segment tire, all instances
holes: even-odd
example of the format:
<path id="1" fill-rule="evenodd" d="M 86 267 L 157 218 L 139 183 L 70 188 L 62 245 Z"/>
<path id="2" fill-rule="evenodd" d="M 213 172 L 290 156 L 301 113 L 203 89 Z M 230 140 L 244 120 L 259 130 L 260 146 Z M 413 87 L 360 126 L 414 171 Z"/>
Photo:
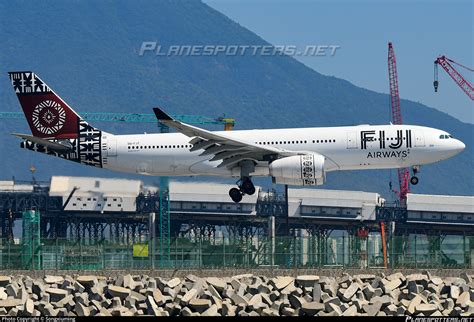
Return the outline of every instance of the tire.
<path id="1" fill-rule="evenodd" d="M 413 185 L 417 185 L 419 181 L 418 177 L 414 176 L 412 178 L 411 176 L 410 183 Z"/>
<path id="2" fill-rule="evenodd" d="M 239 189 L 235 188 L 233 188 L 229 190 L 229 195 L 231 198 L 235 203 L 239 203 L 242 199 L 242 194 Z"/>
<path id="3" fill-rule="evenodd" d="M 256 190 L 255 187 L 250 179 L 244 180 L 241 187 L 244 193 L 249 195 L 253 195 L 254 194 Z"/>

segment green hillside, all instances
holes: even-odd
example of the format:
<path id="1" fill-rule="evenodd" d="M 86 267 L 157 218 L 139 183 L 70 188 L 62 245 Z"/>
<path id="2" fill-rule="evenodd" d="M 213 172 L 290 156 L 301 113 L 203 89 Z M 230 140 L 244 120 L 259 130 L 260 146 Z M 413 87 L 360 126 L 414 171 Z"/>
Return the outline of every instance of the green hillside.
<path id="1" fill-rule="evenodd" d="M 388 123 L 388 96 L 355 86 L 345 80 L 322 75 L 289 57 L 279 56 L 155 56 L 151 52 L 139 57 L 139 49 L 142 41 L 157 41 L 165 48 L 171 45 L 256 45 L 267 44 L 264 40 L 225 16 L 199 1 L 143 1 L 0 1 L 0 111 L 19 111 L 20 107 L 8 81 L 7 72 L 11 70 L 33 70 L 79 112 L 115 111 L 151 113 L 151 108 L 159 105 L 172 114 L 200 114 L 210 116 L 228 115 L 237 119 L 237 129 L 344 125 L 366 123 Z M 445 129 L 466 143 L 467 147 L 463 153 L 450 160 L 422 168 L 420 184 L 412 190 L 424 193 L 474 195 L 473 125 L 464 123 L 446 114 L 418 103 L 402 100 L 405 123 L 424 125 Z M 30 177 L 28 169 L 31 163 L 38 167 L 37 178 L 46 180 L 52 175 L 130 176 L 86 167 L 19 149 L 18 140 L 10 136 L 10 132 L 29 132 L 25 121 L 0 122 L 0 161 L 3 166 L 0 170 L 0 179 L 12 177 L 26 179 Z M 387 193 L 389 171 L 329 173 L 326 188 L 353 189 Z M 107 124 L 95 124 L 107 131 L 115 133 L 151 132 L 157 130 L 153 124 Z M 139 177 L 149 181 L 157 181 L 153 178 Z"/>

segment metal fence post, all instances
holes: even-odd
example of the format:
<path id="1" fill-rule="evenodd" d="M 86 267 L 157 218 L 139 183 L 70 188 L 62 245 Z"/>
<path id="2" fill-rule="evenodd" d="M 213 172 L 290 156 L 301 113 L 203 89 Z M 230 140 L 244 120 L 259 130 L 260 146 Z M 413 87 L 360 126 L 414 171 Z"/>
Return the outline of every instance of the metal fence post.
<path id="1" fill-rule="evenodd" d="M 226 258 L 225 243 L 225 237 L 223 234 L 222 238 L 223 244 L 223 266 L 226 267 Z"/>
<path id="2" fill-rule="evenodd" d="M 342 267 L 344 268 L 346 267 L 345 254 L 345 236 L 343 233 L 342 238 Z M 349 254 L 350 257 L 353 254 Z"/>
<path id="3" fill-rule="evenodd" d="M 415 233 L 414 238 L 414 252 L 415 264 L 415 268 L 417 268 L 417 261 L 418 263 L 417 258 L 417 236 Z"/>

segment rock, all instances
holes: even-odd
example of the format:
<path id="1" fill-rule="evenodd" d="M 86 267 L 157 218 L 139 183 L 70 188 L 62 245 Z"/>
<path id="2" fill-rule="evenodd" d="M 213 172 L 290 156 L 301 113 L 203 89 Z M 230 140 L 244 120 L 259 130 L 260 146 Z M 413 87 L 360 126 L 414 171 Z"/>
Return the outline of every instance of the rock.
<path id="1" fill-rule="evenodd" d="M 312 316 L 316 315 L 319 311 L 323 311 L 325 309 L 325 305 L 323 303 L 313 302 L 306 302 L 301 304 L 301 309 L 306 315 Z"/>
<path id="2" fill-rule="evenodd" d="M 235 291 L 238 291 L 240 289 L 241 285 L 241 284 L 238 280 L 234 279 L 232 279 L 230 285 L 231 283 L 231 285 Z"/>
<path id="3" fill-rule="evenodd" d="M 218 316 L 218 309 L 217 305 L 213 304 L 213 305 L 201 314 L 201 316 Z"/>
<path id="4" fill-rule="evenodd" d="M 357 314 L 357 307 L 353 305 L 352 305 L 343 312 L 342 316 L 356 316 Z"/>
<path id="5" fill-rule="evenodd" d="M 69 293 L 69 292 L 65 290 L 52 288 L 49 288 L 45 291 L 49 294 L 51 303 L 52 302 L 56 302 L 60 301 L 66 297 Z"/>
<path id="6" fill-rule="evenodd" d="M 134 291 L 131 291 L 129 297 L 134 299 L 138 302 L 142 302 L 145 301 L 147 297 L 144 295 Z"/>
<path id="7" fill-rule="evenodd" d="M 335 312 L 336 314 L 336 316 L 342 316 L 342 314 L 343 314 L 341 309 L 339 305 L 337 305 L 334 303 L 329 303 L 329 309 L 327 310 L 330 314 L 330 312 Z"/>
<path id="8" fill-rule="evenodd" d="M 451 284 L 450 291 L 450 297 L 455 300 L 459 297 L 460 293 L 460 288 L 458 286 L 452 285 Z"/>
<path id="9" fill-rule="evenodd" d="M 188 316 L 192 316 L 192 312 L 193 313 L 189 307 L 184 307 L 181 311 L 181 313 L 180 311 L 181 316 L 187 317 Z"/>
<path id="10" fill-rule="evenodd" d="M 208 285 L 208 290 L 213 297 L 218 299 L 218 300 L 222 301 L 222 298 L 220 294 L 213 285 Z"/>
<path id="11" fill-rule="evenodd" d="M 54 309 L 54 307 L 49 303 L 47 303 L 44 307 L 43 312 L 42 310 L 43 315 L 50 316 L 57 316 L 59 312 L 59 310 Z"/>
<path id="12" fill-rule="evenodd" d="M 388 294 L 399 287 L 402 283 L 402 280 L 398 278 L 395 278 L 386 283 L 383 288 L 385 293 Z"/>
<path id="13" fill-rule="evenodd" d="M 392 304 L 391 304 L 387 306 L 386 306 L 384 310 L 384 312 L 385 312 L 387 316 L 393 316 L 397 315 L 397 309 L 398 309 L 396 305 Z"/>
<path id="14" fill-rule="evenodd" d="M 91 288 L 99 283 L 98 282 L 97 276 L 89 275 L 84 275 L 82 276 L 78 276 L 76 279 L 76 281 L 86 288 Z"/>
<path id="15" fill-rule="evenodd" d="M 251 310 L 255 310 L 263 304 L 262 294 L 256 294 L 248 301 L 248 305 Z"/>
<path id="16" fill-rule="evenodd" d="M 285 288 L 289 285 L 294 281 L 293 277 L 287 276 L 283 276 L 272 279 L 271 281 L 273 285 L 277 290 L 281 290 Z"/>
<path id="17" fill-rule="evenodd" d="M 8 312 L 7 316 L 18 316 L 18 314 L 19 310 L 17 308 L 13 308 Z"/>
<path id="18" fill-rule="evenodd" d="M 6 293 L 5 288 L 1 287 L 0 290 L 0 300 L 6 300 L 8 298 L 8 294 Z"/>
<path id="19" fill-rule="evenodd" d="M 320 284 L 315 284 L 313 288 L 312 297 L 314 302 L 320 302 L 321 300 L 322 291 L 321 286 Z"/>
<path id="20" fill-rule="evenodd" d="M 269 294 L 271 291 L 272 290 L 270 285 L 264 284 L 260 284 L 257 289 L 258 293 L 262 293 Z"/>
<path id="21" fill-rule="evenodd" d="M 167 282 L 167 286 L 172 289 L 181 284 L 181 279 L 179 278 L 174 278 L 172 279 Z"/>
<path id="22" fill-rule="evenodd" d="M 295 316 L 297 311 L 298 310 L 292 309 L 294 308 L 284 307 L 282 310 L 282 316 Z"/>
<path id="23" fill-rule="evenodd" d="M 315 275 L 303 275 L 301 276 L 297 276 L 296 281 L 297 284 L 303 287 L 313 287 L 319 280 L 319 276 Z"/>
<path id="24" fill-rule="evenodd" d="M 63 283 L 64 282 L 64 278 L 62 276 L 58 276 L 46 275 L 44 279 L 44 282 L 48 284 L 58 284 L 58 285 Z"/>
<path id="25" fill-rule="evenodd" d="M 206 282 L 214 287 L 217 291 L 222 292 L 226 289 L 227 285 L 227 284 L 223 279 L 215 277 L 210 277 L 206 279 Z"/>
<path id="26" fill-rule="evenodd" d="M 190 299 L 189 305 L 192 309 L 200 313 L 204 312 L 205 311 L 211 307 L 211 301 L 207 299 L 192 299 L 191 301 Z"/>
<path id="27" fill-rule="evenodd" d="M 11 283 L 11 277 L 9 276 L 0 276 L 0 287 L 6 287 L 7 285 Z"/>
<path id="28" fill-rule="evenodd" d="M 118 297 L 123 300 L 130 295 L 131 291 L 132 290 L 123 287 L 111 285 L 109 285 L 107 290 L 110 296 L 113 297 Z"/>
<path id="29" fill-rule="evenodd" d="M 80 283 L 77 281 L 75 281 L 73 285 L 74 286 L 74 290 L 79 293 L 83 293 L 85 291 L 85 287 Z"/>
<path id="30" fill-rule="evenodd" d="M 439 285 L 443 284 L 443 280 L 441 278 L 437 277 L 433 277 L 432 279 L 431 277 L 431 283 L 436 284 L 434 285 Z"/>
<path id="31" fill-rule="evenodd" d="M 84 316 L 88 316 L 90 315 L 90 311 L 88 307 L 80 303 L 77 303 L 75 306 L 75 311 L 78 317 L 79 316 L 84 317 Z"/>
<path id="32" fill-rule="evenodd" d="M 461 278 L 465 280 L 465 282 L 469 284 L 469 282 L 470 284 L 473 280 L 470 275 L 469 275 L 465 272 L 463 272 L 460 276 Z M 1 283 L 0 285 L 1 287 Z"/>
<path id="33" fill-rule="evenodd" d="M 123 277 L 123 287 L 126 288 L 131 289 L 129 290 L 134 290 L 137 285 L 137 284 L 134 280 L 132 276 L 133 275 L 128 274 Z"/>
<path id="34" fill-rule="evenodd" d="M 248 302 L 246 298 L 235 293 L 233 295 L 232 293 L 231 299 L 235 305 L 244 304 L 246 307 L 248 304 Z"/>
<path id="35" fill-rule="evenodd" d="M 158 306 L 162 306 L 164 304 L 165 300 L 165 299 L 160 290 L 159 289 L 155 289 L 152 294 L 154 300 Z"/>
<path id="36" fill-rule="evenodd" d="M 390 304 L 391 304 L 393 299 L 389 296 L 387 295 L 383 295 L 385 296 L 376 296 L 370 299 L 369 303 L 373 304 L 377 302 L 378 302 L 382 303 L 382 307 L 384 307 Z"/>
<path id="37" fill-rule="evenodd" d="M 437 311 L 437 306 L 434 304 L 420 304 L 415 307 L 415 313 L 422 313 L 425 315 L 423 316 L 428 316 Z"/>
<path id="38" fill-rule="evenodd" d="M 190 300 L 194 298 L 198 292 L 197 289 L 192 288 L 191 290 L 190 290 L 182 297 L 181 302 L 188 304 Z"/>
<path id="39" fill-rule="evenodd" d="M 160 316 L 161 314 L 161 313 L 158 308 L 158 306 L 155 301 L 153 297 L 149 295 L 146 299 L 146 306 L 147 312 L 149 315 L 156 316 Z M 125 284 L 125 279 L 124 282 Z"/>
<path id="40" fill-rule="evenodd" d="M 16 282 L 12 282 L 6 286 L 6 291 L 7 295 L 11 297 L 18 298 L 18 296 L 20 288 Z"/>
<path id="41" fill-rule="evenodd" d="M 380 301 L 372 304 L 367 304 L 362 306 L 363 310 L 369 315 L 367 316 L 376 316 L 379 311 L 380 311 L 382 307 L 382 303 Z"/>
<path id="42" fill-rule="evenodd" d="M 294 309 L 299 309 L 303 306 L 301 305 L 306 302 L 302 297 L 291 294 L 290 294 L 288 298 L 291 305 Z"/>
<path id="43" fill-rule="evenodd" d="M 456 305 L 459 306 L 464 309 L 468 307 L 471 301 L 470 300 L 470 295 L 468 291 L 464 292 L 460 295 L 459 296 L 456 301 Z"/>
<path id="44" fill-rule="evenodd" d="M 224 302 L 222 306 L 222 315 L 225 316 L 235 316 L 236 314 L 236 306 L 234 306 L 231 304 L 227 302 Z"/>
<path id="45" fill-rule="evenodd" d="M 21 299 L 8 299 L 4 300 L 0 300 L 0 308 L 10 308 L 18 306 L 22 304 L 22 303 Z"/>
<path id="46" fill-rule="evenodd" d="M 26 316 L 30 317 L 34 315 L 35 311 L 34 307 L 34 303 L 33 300 L 29 299 L 27 299 L 25 303 L 24 308 L 23 314 Z"/>
<path id="47" fill-rule="evenodd" d="M 268 308 L 269 309 L 263 309 L 261 315 L 262 316 L 279 316 L 279 314 L 277 310 L 272 309 Z"/>
<path id="48" fill-rule="evenodd" d="M 293 284 L 295 283 L 289 283 L 285 288 L 280 291 L 282 295 L 283 294 L 284 294 L 288 295 L 292 293 L 298 291 L 302 291 Z"/>
<path id="49" fill-rule="evenodd" d="M 350 301 L 351 299 L 359 289 L 359 285 L 356 283 L 352 283 L 349 287 L 344 293 L 342 297 L 345 301 Z"/>

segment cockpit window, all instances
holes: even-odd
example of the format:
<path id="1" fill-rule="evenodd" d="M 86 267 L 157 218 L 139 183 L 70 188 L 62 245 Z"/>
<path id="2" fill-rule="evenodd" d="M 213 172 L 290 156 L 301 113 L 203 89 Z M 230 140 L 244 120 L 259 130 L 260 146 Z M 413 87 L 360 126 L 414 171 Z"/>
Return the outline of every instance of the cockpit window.
<path id="1" fill-rule="evenodd" d="M 452 135 L 443 134 L 438 137 L 441 139 L 446 139 L 453 138 Z"/>

